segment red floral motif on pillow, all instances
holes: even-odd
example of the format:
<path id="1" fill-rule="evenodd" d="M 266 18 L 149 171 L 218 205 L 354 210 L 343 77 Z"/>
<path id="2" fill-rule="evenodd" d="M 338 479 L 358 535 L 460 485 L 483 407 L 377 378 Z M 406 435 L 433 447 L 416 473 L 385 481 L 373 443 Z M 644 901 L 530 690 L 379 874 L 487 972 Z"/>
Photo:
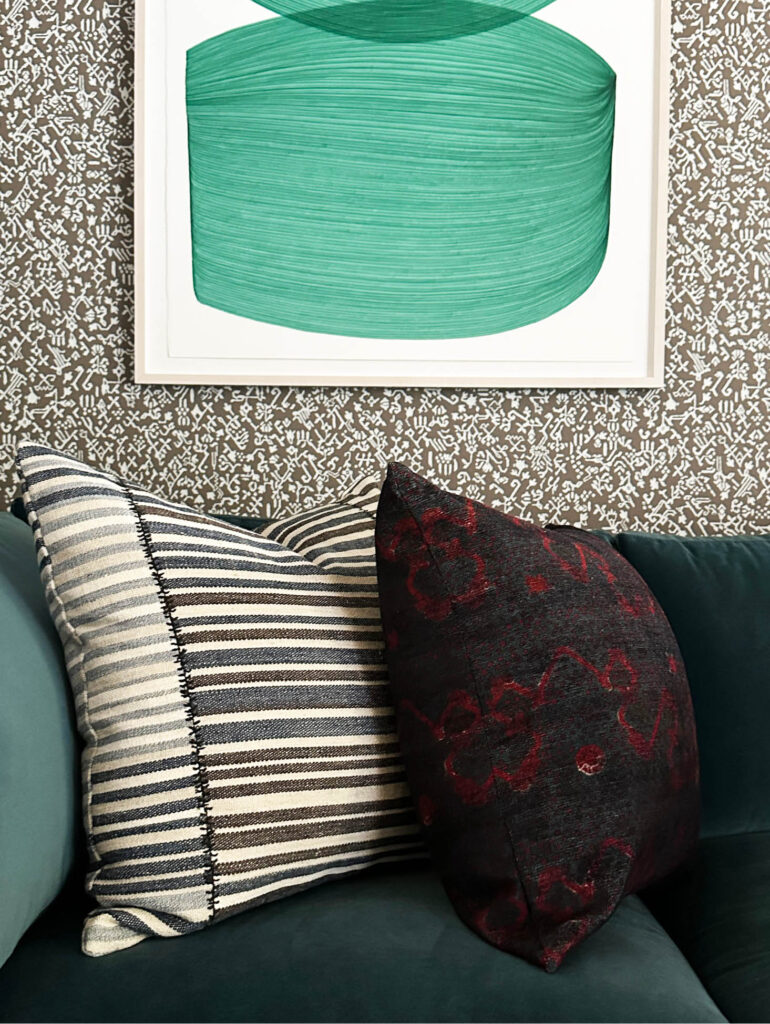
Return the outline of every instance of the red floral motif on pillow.
<path id="1" fill-rule="evenodd" d="M 438 508 L 427 510 L 419 527 L 413 519 L 406 517 L 396 524 L 388 544 L 382 553 L 393 560 L 405 556 L 408 566 L 407 587 L 418 609 L 431 619 L 440 621 L 450 615 L 452 605 L 472 601 L 483 594 L 488 585 L 484 571 L 484 564 L 479 555 L 465 546 L 465 536 L 472 536 L 476 529 L 476 514 L 474 504 L 468 501 L 459 513 L 447 513 Z M 438 596 L 421 588 L 421 575 L 431 570 L 431 550 L 440 556 L 444 564 L 466 562 L 470 569 L 465 586 L 455 594 Z"/>
<path id="2" fill-rule="evenodd" d="M 377 521 L 378 574 L 386 647 L 404 757 L 426 837 L 453 904 L 466 923 L 491 943 L 551 970 L 608 917 L 622 897 L 661 878 L 689 856 L 698 835 L 698 759 L 690 694 L 677 643 L 657 602 L 635 570 L 603 539 L 563 526 L 543 529 L 439 489 L 399 465 L 392 465 L 382 494 Z"/>

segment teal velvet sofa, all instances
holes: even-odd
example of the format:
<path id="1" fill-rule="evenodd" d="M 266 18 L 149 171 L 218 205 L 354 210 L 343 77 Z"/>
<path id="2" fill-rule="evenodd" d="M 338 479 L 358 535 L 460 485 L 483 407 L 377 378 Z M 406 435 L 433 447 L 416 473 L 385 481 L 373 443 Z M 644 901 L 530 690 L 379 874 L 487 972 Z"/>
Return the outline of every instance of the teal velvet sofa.
<path id="1" fill-rule="evenodd" d="M 694 698 L 701 754 L 704 833 L 696 861 L 653 891 L 625 899 L 611 919 L 551 975 L 492 948 L 460 924 L 428 862 L 365 872 L 355 879 L 331 883 L 228 920 L 182 939 L 149 941 L 109 957 L 91 960 L 80 952 L 80 927 L 88 904 L 82 890 L 85 869 L 78 819 L 78 744 L 61 653 L 38 578 L 32 536 L 26 524 L 2 512 L 0 528 L 0 1021 L 693 1021 L 765 1021 L 770 1019 L 770 548 L 770 537 L 691 539 L 635 534 L 604 535 L 640 570 L 665 609 L 680 642 Z"/>

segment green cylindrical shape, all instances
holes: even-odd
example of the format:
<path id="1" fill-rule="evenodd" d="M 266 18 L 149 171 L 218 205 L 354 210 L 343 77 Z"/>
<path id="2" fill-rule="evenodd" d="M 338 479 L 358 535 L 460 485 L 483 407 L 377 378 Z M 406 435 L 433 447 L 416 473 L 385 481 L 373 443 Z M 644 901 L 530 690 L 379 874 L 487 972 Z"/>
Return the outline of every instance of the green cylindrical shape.
<path id="1" fill-rule="evenodd" d="M 311 24 L 314 12 L 257 23 L 208 40 L 188 52 L 187 84 L 194 284 L 200 302 L 255 320 L 324 333 L 373 338 L 436 339 L 494 334 L 541 320 L 570 304 L 592 284 L 603 262 L 608 238 L 616 76 L 604 60 L 579 40 L 537 19 L 476 3 L 443 4 L 431 21 L 423 3 L 411 21 L 387 3 L 348 5 L 337 31 L 328 28 L 335 8 L 324 9 L 326 32 Z M 457 34 L 490 16 L 502 22 L 485 31 Z"/>

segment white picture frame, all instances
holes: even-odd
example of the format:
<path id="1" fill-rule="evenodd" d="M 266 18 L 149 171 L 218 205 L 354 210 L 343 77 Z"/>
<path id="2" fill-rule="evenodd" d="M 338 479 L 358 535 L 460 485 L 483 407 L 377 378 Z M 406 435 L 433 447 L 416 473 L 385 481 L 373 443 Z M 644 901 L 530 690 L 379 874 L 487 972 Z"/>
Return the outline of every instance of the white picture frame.
<path id="1" fill-rule="evenodd" d="M 274 15 L 249 0 L 136 0 L 135 227 L 135 380 L 146 384 L 461 387 L 654 388 L 664 383 L 670 43 L 670 0 L 558 0 L 536 15 L 572 31 L 606 57 L 619 74 L 610 239 L 606 261 L 593 285 L 577 301 L 542 322 L 502 334 L 473 339 L 392 342 L 321 335 L 260 323 L 202 305 L 195 297 L 192 280 L 183 67 L 188 47 L 224 29 Z M 623 130 L 633 118 L 634 132 Z"/>

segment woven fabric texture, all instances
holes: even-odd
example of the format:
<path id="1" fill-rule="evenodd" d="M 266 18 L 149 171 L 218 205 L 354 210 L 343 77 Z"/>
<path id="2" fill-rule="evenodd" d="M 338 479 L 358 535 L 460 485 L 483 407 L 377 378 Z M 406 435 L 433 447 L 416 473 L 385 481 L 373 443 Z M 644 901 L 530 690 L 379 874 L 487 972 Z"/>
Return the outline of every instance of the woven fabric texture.
<path id="1" fill-rule="evenodd" d="M 83 760 L 84 814 L 91 864 L 88 887 L 100 906 L 85 920 L 83 950 L 97 956 L 129 946 L 148 936 L 176 937 L 231 914 L 373 864 L 422 854 L 394 729 L 382 649 L 373 555 L 375 480 L 361 482 L 341 503 L 267 527 L 267 536 L 251 533 L 157 498 L 142 488 L 43 447 L 27 444 L 19 449 L 17 464 L 49 606 L 63 642 L 85 748 Z"/>
<path id="2" fill-rule="evenodd" d="M 493 944 L 554 971 L 568 952 L 607 919 L 622 897 L 669 873 L 690 853 L 697 839 L 699 813 L 698 758 L 690 694 L 676 639 L 658 603 L 632 566 L 601 538 L 570 528 L 542 529 L 438 488 L 401 466 L 393 465 L 382 493 L 377 524 L 379 587 L 389 667 L 407 773 L 429 843 L 453 904 L 467 924 Z"/>

